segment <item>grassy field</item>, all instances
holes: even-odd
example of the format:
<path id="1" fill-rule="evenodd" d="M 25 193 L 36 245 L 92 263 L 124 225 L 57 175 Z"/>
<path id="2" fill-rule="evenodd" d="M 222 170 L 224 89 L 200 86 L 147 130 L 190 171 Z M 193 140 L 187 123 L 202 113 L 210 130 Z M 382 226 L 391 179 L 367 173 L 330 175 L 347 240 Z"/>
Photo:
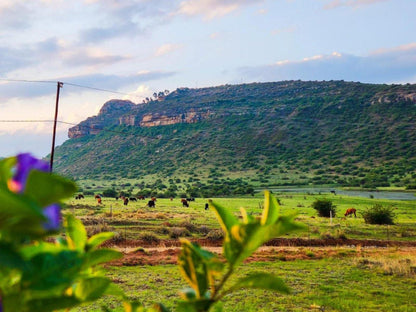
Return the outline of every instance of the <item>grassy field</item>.
<path id="1" fill-rule="evenodd" d="M 242 277 L 253 271 L 267 271 L 282 277 L 293 291 L 291 295 L 283 295 L 259 290 L 234 293 L 224 299 L 224 311 L 416 311 L 416 247 L 394 247 L 389 248 L 334 246 L 330 247 L 282 247 L 268 250 L 273 256 L 267 261 L 251 261 L 242 265 L 234 278 Z M 416 204 L 411 201 L 396 201 L 334 195 L 277 194 L 283 214 L 297 214 L 297 220 L 307 225 L 307 230 L 284 236 L 288 238 L 331 238 L 342 237 L 351 239 L 374 240 L 414 241 L 416 237 Z M 116 244 L 125 240 L 144 239 L 157 245 L 167 239 L 176 239 L 180 236 L 191 238 L 203 238 L 218 235 L 219 226 L 212 211 L 203 209 L 208 199 L 195 198 L 188 208 L 182 206 L 180 199 L 157 199 L 155 208 L 146 207 L 147 201 L 130 202 L 126 207 L 119 199 L 103 198 L 101 206 L 94 198 L 90 196 L 82 200 L 69 199 L 64 212 L 73 214 L 83 220 L 90 235 L 102 231 L 113 231 L 117 233 Z M 124 289 L 130 298 L 138 300 L 148 306 L 155 302 L 161 302 L 171 309 L 179 298 L 178 291 L 186 286 L 176 265 L 162 263 L 156 265 L 106 266 L 107 274 Z M 235 215 L 239 215 L 240 207 L 244 207 L 252 216 L 260 215 L 263 203 L 263 194 L 241 198 L 212 198 L 217 202 L 231 210 Z M 377 203 L 389 207 L 393 207 L 396 215 L 395 225 L 366 225 L 360 213 Z M 330 198 L 336 206 L 336 216 L 332 219 L 319 217 L 311 205 L 315 199 Z M 81 307 L 75 311 L 102 311 L 100 306 L 105 305 L 116 311 L 124 311 L 119 300 L 107 297 L 92 305 Z M 355 207 L 358 212 L 357 218 L 352 217 L 344 218 L 343 213 L 348 207 Z"/>
<path id="2" fill-rule="evenodd" d="M 311 259 L 307 260 L 260 262 L 254 262 L 241 266 L 236 277 L 244 276 L 252 271 L 262 271 L 271 272 L 283 278 L 292 291 L 291 295 L 283 295 L 260 290 L 254 290 L 238 292 L 228 296 L 224 300 L 224 311 L 361 311 L 416 311 L 416 280 L 414 274 L 409 274 L 404 268 L 403 263 L 410 261 L 416 264 L 415 251 L 405 253 L 400 249 L 385 251 L 384 256 L 374 255 L 366 256 L 364 251 L 358 251 L 354 249 L 338 248 L 334 257 L 314 259 L 313 253 L 314 249 L 309 250 Z M 178 291 L 186 286 L 180 275 L 177 267 L 173 265 L 159 265 L 157 266 L 108 267 L 108 275 L 125 290 L 130 297 L 140 301 L 147 306 L 157 302 L 161 302 L 171 309 L 178 298 Z M 95 304 L 81 308 L 76 311 L 102 311 L 98 308 L 101 303 L 107 305 L 117 311 L 123 311 L 119 301 L 108 297 Z"/>
<path id="3" fill-rule="evenodd" d="M 291 234 L 286 237 L 319 238 L 327 238 L 374 239 L 410 241 L 416 239 L 416 203 L 412 201 L 397 201 L 335 195 L 278 194 L 282 214 L 297 214 L 297 220 L 307 225 L 307 231 Z M 151 233 L 159 239 L 176 238 L 181 228 L 185 236 L 197 238 L 203 238 L 219 226 L 212 212 L 203 210 L 207 199 L 196 198 L 195 202 L 190 202 L 190 208 L 182 207 L 179 197 L 172 200 L 163 198 L 157 199 L 156 208 L 146 208 L 147 201 L 129 202 L 128 206 L 123 205 L 122 201 L 111 198 L 104 198 L 100 206 L 93 197 L 89 196 L 85 199 L 79 200 L 71 199 L 67 204 L 65 211 L 80 217 L 84 222 L 91 233 L 107 230 L 116 231 L 123 239 L 137 239 L 144 233 Z M 233 211 L 236 216 L 240 214 L 240 207 L 244 207 L 251 215 L 260 215 L 263 203 L 263 195 L 259 195 L 240 198 L 213 198 L 213 200 Z M 396 216 L 395 225 L 373 225 L 365 224 L 361 214 L 366 209 L 377 203 L 394 209 Z M 336 216 L 331 219 L 318 217 L 316 212 L 311 206 L 314 201 L 323 198 L 331 199 L 336 206 Z M 344 217 L 345 210 L 354 206 L 357 210 L 357 219 L 352 216 Z M 174 229 L 175 234 L 166 229 Z"/>

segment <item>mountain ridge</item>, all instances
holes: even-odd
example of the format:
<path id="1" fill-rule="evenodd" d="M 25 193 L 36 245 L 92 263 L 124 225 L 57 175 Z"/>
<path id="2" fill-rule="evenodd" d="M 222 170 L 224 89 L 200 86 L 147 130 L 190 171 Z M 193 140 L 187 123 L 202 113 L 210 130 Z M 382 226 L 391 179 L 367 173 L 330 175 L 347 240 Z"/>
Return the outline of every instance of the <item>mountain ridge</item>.
<path id="1" fill-rule="evenodd" d="M 99 114 L 89 118 L 69 130 L 71 139 L 57 149 L 56 167 L 59 172 L 79 178 L 106 176 L 121 176 L 119 172 L 126 172 L 131 178 L 152 174 L 166 177 L 184 175 L 207 179 L 212 176 L 223 177 L 241 177 L 254 183 L 279 185 L 300 184 L 334 184 L 351 185 L 407 183 L 415 178 L 415 149 L 416 85 L 385 85 L 338 81 L 283 81 L 277 82 L 230 85 L 196 89 L 180 88 L 164 96 L 142 104 L 135 104 L 129 101 L 113 100 L 105 103 Z M 371 174 L 378 176 L 372 183 L 364 181 Z M 92 163 L 100 170 L 95 171 L 90 168 Z M 94 146 L 106 146 L 101 150 Z"/>

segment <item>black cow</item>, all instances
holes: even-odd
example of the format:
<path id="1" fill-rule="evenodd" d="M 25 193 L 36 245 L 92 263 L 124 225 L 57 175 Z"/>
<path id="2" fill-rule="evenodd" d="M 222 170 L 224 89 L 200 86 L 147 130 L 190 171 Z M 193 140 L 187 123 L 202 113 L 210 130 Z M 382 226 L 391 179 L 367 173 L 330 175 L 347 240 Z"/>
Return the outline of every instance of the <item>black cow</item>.
<path id="1" fill-rule="evenodd" d="M 186 198 L 187 201 L 195 201 L 195 198 L 191 197 L 190 198 Z"/>
<path id="2" fill-rule="evenodd" d="M 130 201 L 136 201 L 138 200 L 134 197 L 130 197 L 130 199 L 129 197 Z"/>
<path id="3" fill-rule="evenodd" d="M 183 207 L 189 207 L 189 205 L 187 201 L 188 200 L 184 200 L 182 201 Z"/>
<path id="4" fill-rule="evenodd" d="M 205 205 L 205 210 L 208 210 L 209 206 L 209 204 L 207 202 Z"/>
<path id="5" fill-rule="evenodd" d="M 155 201 L 153 200 L 149 200 L 147 205 L 149 208 L 154 207 L 155 207 Z"/>
<path id="6" fill-rule="evenodd" d="M 84 199 L 84 195 L 80 194 L 76 195 L 75 199 Z"/>
<path id="7" fill-rule="evenodd" d="M 125 197 L 123 201 L 124 205 L 126 205 L 127 207 L 129 200 L 129 198 Z"/>

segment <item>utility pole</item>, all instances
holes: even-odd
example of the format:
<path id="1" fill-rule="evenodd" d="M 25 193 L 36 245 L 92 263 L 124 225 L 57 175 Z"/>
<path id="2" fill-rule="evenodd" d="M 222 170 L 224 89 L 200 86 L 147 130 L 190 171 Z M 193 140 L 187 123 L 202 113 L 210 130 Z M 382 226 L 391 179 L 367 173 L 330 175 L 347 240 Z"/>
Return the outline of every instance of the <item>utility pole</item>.
<path id="1" fill-rule="evenodd" d="M 63 86 L 63 83 L 58 81 L 57 84 L 56 102 L 55 109 L 55 113 L 53 131 L 52 144 L 50 162 L 50 171 L 52 174 L 53 166 L 54 153 L 55 145 L 56 129 L 58 113 L 58 106 L 59 102 L 60 88 L 64 87 Z"/>

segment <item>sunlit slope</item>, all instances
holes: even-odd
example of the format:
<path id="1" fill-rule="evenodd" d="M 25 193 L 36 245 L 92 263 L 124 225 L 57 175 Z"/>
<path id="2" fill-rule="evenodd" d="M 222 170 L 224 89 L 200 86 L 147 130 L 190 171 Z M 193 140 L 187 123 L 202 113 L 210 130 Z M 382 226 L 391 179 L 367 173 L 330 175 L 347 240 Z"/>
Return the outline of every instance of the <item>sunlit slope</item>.
<path id="1" fill-rule="evenodd" d="M 367 182 L 381 185 L 410 183 L 415 178 L 416 156 L 416 85 L 377 85 L 337 81 L 317 82 L 287 81 L 285 82 L 230 85 L 199 89 L 178 89 L 163 98 L 125 110 L 111 110 L 109 106 L 101 115 L 92 117 L 80 124 L 80 129 L 95 129 L 95 134 L 88 134 L 67 141 L 57 149 L 54 168 L 61 173 L 79 178 L 115 178 L 120 177 L 139 178 L 151 174 L 158 174 L 163 178 L 179 176 L 236 178 L 240 177 L 264 184 L 317 184 L 338 183 L 348 185 L 361 185 Z M 161 122 L 172 122 L 172 124 L 156 126 Z M 143 122 L 150 119 L 152 124 Z"/>

